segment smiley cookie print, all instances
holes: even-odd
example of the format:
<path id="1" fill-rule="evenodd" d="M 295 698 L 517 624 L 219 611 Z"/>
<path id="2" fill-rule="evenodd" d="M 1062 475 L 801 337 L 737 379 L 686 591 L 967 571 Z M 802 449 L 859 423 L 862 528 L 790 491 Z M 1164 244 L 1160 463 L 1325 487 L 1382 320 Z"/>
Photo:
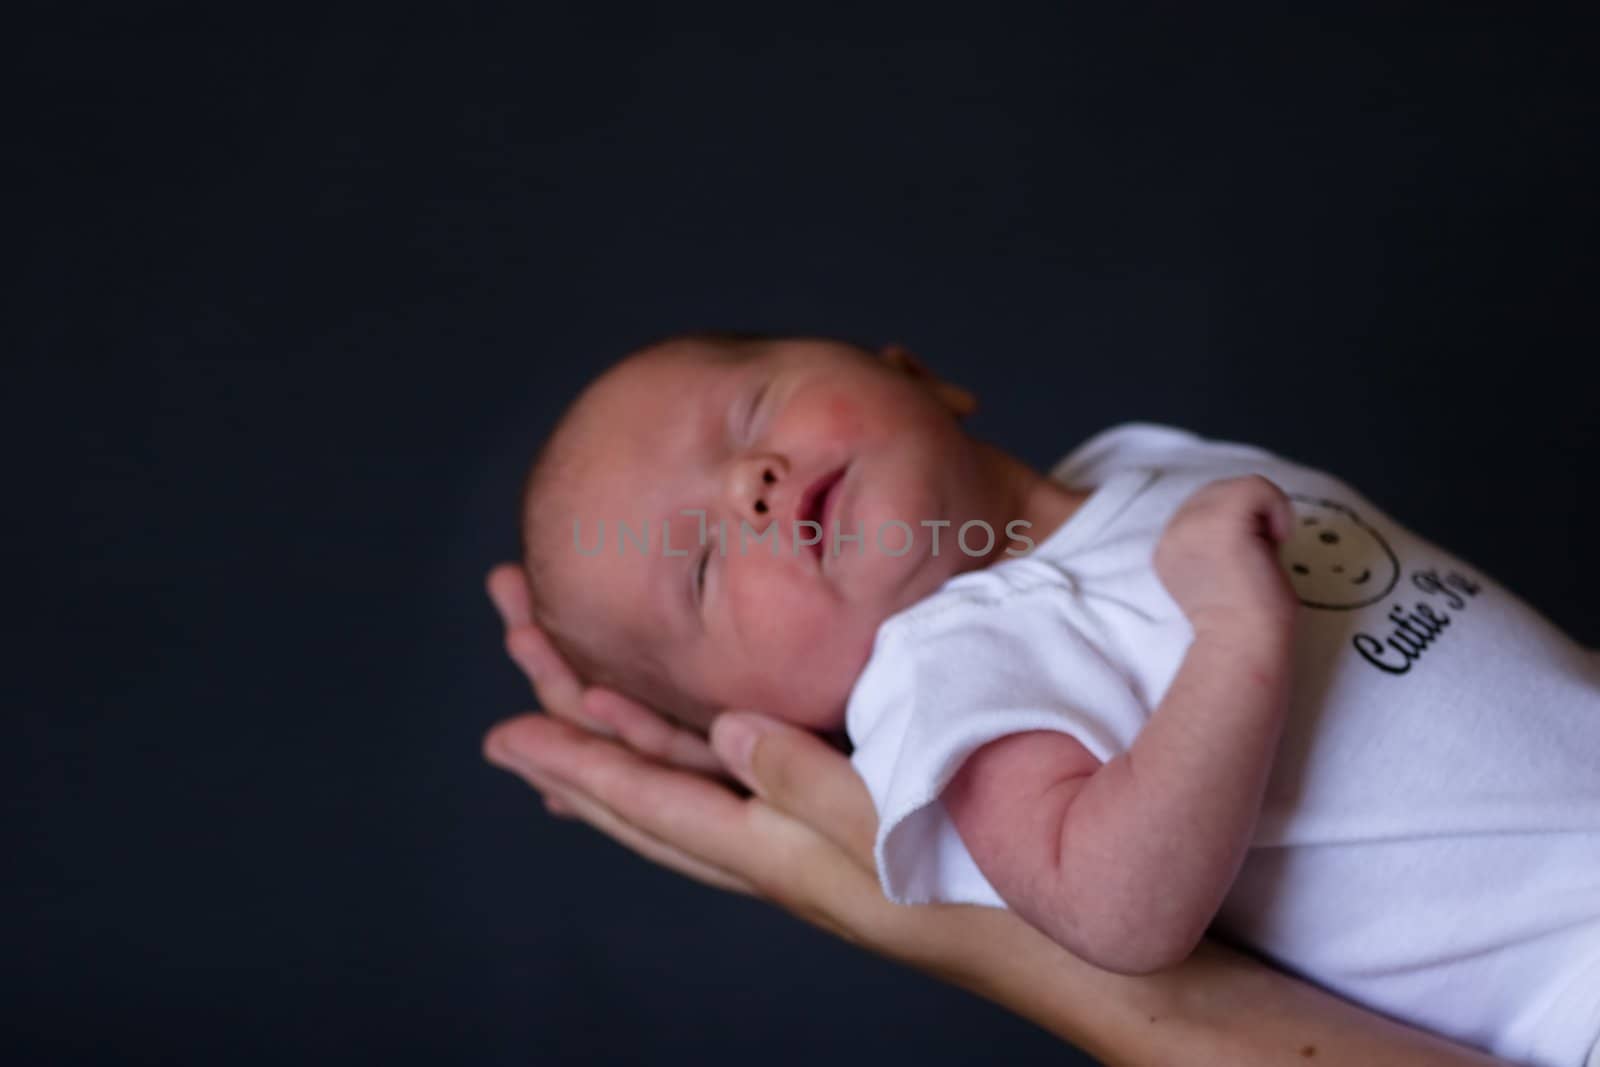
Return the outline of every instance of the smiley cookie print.
<path id="1" fill-rule="evenodd" d="M 1318 498 L 1290 494 L 1296 520 L 1290 538 L 1279 546 L 1279 555 L 1300 602 L 1308 607 L 1327 610 L 1350 610 L 1370 605 L 1386 596 L 1398 582 L 1400 569 L 1397 557 L 1381 536 L 1346 506 Z"/>

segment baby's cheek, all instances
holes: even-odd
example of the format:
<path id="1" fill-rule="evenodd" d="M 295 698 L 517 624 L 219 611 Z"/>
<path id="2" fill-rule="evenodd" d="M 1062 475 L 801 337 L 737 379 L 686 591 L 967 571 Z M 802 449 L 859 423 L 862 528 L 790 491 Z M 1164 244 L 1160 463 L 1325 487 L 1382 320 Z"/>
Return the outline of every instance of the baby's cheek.
<path id="1" fill-rule="evenodd" d="M 767 650 L 813 639 L 825 632 L 830 622 L 825 602 L 812 591 L 799 587 L 800 583 L 778 576 L 753 575 L 741 586 L 735 607 L 738 628 L 745 644 L 753 649 Z"/>
<path id="2" fill-rule="evenodd" d="M 828 430 L 834 439 L 852 440 L 860 436 L 864 425 L 864 421 L 859 405 L 847 395 L 836 395 L 827 405 Z"/>
<path id="3" fill-rule="evenodd" d="M 813 394 L 814 402 L 792 405 L 789 423 L 783 428 L 806 440 L 840 443 L 853 441 L 860 437 L 867 424 L 859 404 L 847 393 L 829 390 L 821 395 Z"/>
<path id="4" fill-rule="evenodd" d="M 837 642 L 849 628 L 849 619 L 842 603 L 820 587 L 820 578 L 814 574 L 791 573 L 779 575 L 754 575 L 741 587 L 736 612 L 740 644 L 748 654 L 759 659 L 770 670 L 789 664 L 802 665 L 794 669 L 803 669 L 814 651 Z"/>

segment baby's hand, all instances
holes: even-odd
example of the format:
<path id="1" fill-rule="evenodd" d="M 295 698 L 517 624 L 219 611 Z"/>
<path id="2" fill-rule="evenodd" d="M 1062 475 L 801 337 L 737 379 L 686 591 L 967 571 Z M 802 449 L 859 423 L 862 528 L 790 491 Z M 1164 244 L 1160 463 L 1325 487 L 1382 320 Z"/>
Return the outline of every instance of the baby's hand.
<path id="1" fill-rule="evenodd" d="M 1264 476 L 1253 475 L 1212 482 L 1191 496 L 1170 520 L 1157 546 L 1154 563 L 1158 576 L 1198 633 L 1245 630 L 1277 636 L 1287 633 L 1293 622 L 1296 599 L 1279 559 L 1277 547 L 1291 536 L 1294 512 L 1284 492 Z"/>

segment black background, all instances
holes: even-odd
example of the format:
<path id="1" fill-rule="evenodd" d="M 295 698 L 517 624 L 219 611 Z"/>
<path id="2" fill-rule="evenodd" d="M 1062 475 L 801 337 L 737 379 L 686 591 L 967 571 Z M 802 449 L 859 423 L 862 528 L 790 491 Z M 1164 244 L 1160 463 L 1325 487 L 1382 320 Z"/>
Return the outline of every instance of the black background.
<path id="1" fill-rule="evenodd" d="M 739 19 L 644 12 L 324 7 L 306 24 L 145 6 L 9 34 L 7 378 L 12 531 L 38 540 L 15 551 L 12 627 L 18 720 L 1 1013 L 11 1063 L 576 1062 L 1072 1062 L 1061 1044 L 995 1008 L 850 948 L 762 904 L 727 897 L 656 869 L 579 825 L 551 820 L 522 783 L 480 762 L 480 734 L 529 702 L 480 585 L 488 566 L 513 554 L 515 485 L 542 432 L 582 380 L 633 346 L 681 328 L 749 328 L 902 342 L 984 401 L 972 429 L 1042 466 L 1113 421 L 1142 418 L 1254 443 L 1341 474 L 1394 516 L 1517 591 L 1587 645 L 1600 644 L 1594 498 L 1597 445 L 1592 37 L 1559 16 L 1396 5 L 1295 15 L 1116 6 L 1116 11 L 836 14 L 791 5 Z"/>

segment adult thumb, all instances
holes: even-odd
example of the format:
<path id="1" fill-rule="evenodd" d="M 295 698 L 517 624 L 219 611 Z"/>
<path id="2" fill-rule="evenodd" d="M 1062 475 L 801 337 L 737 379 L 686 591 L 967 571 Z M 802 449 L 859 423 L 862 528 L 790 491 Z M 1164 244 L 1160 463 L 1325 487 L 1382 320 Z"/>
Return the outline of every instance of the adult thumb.
<path id="1" fill-rule="evenodd" d="M 863 867 L 871 871 L 877 816 L 867 788 L 848 759 L 813 733 L 754 712 L 739 711 L 721 713 L 711 725 L 710 743 L 718 758 L 741 783 L 772 807 L 808 825 L 841 846 Z"/>

